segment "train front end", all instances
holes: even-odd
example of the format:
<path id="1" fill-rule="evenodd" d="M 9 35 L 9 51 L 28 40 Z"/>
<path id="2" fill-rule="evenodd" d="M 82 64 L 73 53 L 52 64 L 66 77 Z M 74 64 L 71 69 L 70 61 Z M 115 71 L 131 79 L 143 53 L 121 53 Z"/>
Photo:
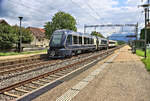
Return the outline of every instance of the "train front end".
<path id="1" fill-rule="evenodd" d="M 49 57 L 52 58 L 56 58 L 67 57 L 65 56 L 69 55 L 69 53 L 65 46 L 66 34 L 67 33 L 63 30 L 56 30 L 52 35 L 51 40 L 50 38 L 49 48 L 47 52 Z"/>

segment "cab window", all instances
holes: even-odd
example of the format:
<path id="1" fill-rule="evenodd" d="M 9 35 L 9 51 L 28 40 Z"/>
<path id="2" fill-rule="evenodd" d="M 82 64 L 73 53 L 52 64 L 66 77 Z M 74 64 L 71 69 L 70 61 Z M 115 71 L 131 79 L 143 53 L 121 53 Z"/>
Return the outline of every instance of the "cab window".
<path id="1" fill-rule="evenodd" d="M 67 42 L 65 42 L 69 45 L 73 44 L 72 43 L 72 35 L 68 35 L 67 38 Z"/>

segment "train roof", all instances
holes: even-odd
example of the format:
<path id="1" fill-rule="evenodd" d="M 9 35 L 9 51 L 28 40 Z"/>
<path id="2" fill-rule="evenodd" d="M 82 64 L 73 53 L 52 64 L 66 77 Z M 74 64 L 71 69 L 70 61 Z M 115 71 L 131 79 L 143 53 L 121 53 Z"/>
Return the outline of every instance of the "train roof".
<path id="1" fill-rule="evenodd" d="M 98 39 L 103 40 L 107 40 L 109 39 L 98 37 Z"/>
<path id="2" fill-rule="evenodd" d="M 118 42 L 114 40 L 113 40 L 109 40 L 109 42 Z"/>
<path id="3" fill-rule="evenodd" d="M 83 34 L 85 33 L 77 32 L 75 32 L 71 30 L 64 29 L 58 30 L 57 30 L 54 32 L 61 31 L 65 32 L 66 35 L 71 35 L 82 36 L 92 38 L 96 38 L 96 36 L 91 35 L 87 33 Z M 98 39 L 104 40 L 108 40 L 106 38 L 102 38 L 98 37 Z"/>
<path id="4" fill-rule="evenodd" d="M 91 35 L 90 35 L 86 33 L 86 34 L 79 32 L 75 32 L 71 30 L 63 29 L 59 30 L 57 30 L 54 32 L 61 31 L 65 32 L 66 35 L 71 35 L 69 34 L 74 35 L 87 37 L 93 37 L 91 38 L 96 37 Z"/>
<path id="5" fill-rule="evenodd" d="M 74 32 L 72 30 L 62 29 L 58 30 L 55 30 L 55 32 L 59 31 L 57 32 L 61 31 L 69 33 Z"/>

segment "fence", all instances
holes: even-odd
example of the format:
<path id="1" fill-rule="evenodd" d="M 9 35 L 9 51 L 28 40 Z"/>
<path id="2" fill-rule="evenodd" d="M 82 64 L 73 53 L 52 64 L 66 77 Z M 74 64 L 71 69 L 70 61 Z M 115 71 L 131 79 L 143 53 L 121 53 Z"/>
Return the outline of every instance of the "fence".
<path id="1" fill-rule="evenodd" d="M 143 40 L 133 40 L 135 41 L 130 41 L 129 44 L 132 49 L 132 53 L 136 53 L 136 49 L 139 49 L 144 50 L 145 48 L 145 41 Z"/>

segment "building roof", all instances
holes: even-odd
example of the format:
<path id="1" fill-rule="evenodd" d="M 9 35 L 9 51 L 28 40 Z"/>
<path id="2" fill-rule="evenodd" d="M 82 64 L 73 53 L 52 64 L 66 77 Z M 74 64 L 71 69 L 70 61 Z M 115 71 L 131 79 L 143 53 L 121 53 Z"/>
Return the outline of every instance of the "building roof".
<path id="1" fill-rule="evenodd" d="M 30 27 L 26 28 L 29 29 L 34 36 L 38 38 L 45 38 L 45 30 L 41 28 Z"/>
<path id="2" fill-rule="evenodd" d="M 9 25 L 4 19 L 0 19 L 0 24 L 4 24 Z"/>

